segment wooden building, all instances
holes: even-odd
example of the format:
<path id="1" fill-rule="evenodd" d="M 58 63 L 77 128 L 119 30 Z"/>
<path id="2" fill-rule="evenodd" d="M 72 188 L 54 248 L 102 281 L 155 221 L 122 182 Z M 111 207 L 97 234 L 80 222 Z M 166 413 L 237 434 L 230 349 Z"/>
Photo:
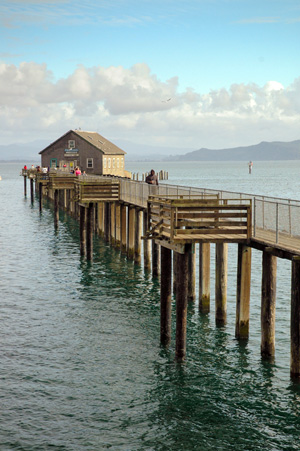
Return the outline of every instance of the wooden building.
<path id="1" fill-rule="evenodd" d="M 105 138 L 96 132 L 92 132 L 79 130 L 71 130 L 52 143 L 40 152 L 41 158 L 41 163 L 42 167 L 57 168 L 61 169 L 65 168 L 68 173 L 77 166 L 88 174 L 107 175 L 112 175 L 122 177 L 126 176 L 125 171 L 125 158 L 126 152 L 121 149 Z"/>

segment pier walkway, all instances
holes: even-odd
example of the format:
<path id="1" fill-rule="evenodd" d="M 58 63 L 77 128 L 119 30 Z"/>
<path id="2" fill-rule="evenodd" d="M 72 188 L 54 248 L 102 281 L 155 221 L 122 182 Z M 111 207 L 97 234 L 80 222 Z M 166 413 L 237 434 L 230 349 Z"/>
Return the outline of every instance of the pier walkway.
<path id="1" fill-rule="evenodd" d="M 27 194 L 26 179 L 30 179 L 31 198 L 33 202 L 33 182 L 39 195 L 40 211 L 42 211 L 43 195 L 54 201 L 54 226 L 59 227 L 59 208 L 63 208 L 80 221 L 80 254 L 91 260 L 93 255 L 93 233 L 97 233 L 140 265 L 142 257 L 142 241 L 144 266 L 152 272 L 153 276 L 160 276 L 161 290 L 161 343 L 167 345 L 171 339 L 171 305 L 172 291 L 176 298 L 176 359 L 183 360 L 186 354 L 186 323 L 188 302 L 196 301 L 195 284 L 196 253 L 195 246 L 199 244 L 199 311 L 204 314 L 210 312 L 210 244 L 215 242 L 215 284 L 216 324 L 225 324 L 227 312 L 227 243 L 238 243 L 236 319 L 235 335 L 238 340 L 248 339 L 249 333 L 250 290 L 251 276 L 251 248 L 262 250 L 261 347 L 261 355 L 265 358 L 272 358 L 275 353 L 275 318 L 277 257 L 292 260 L 291 303 L 291 364 L 290 373 L 293 378 L 300 378 L 300 201 L 249 194 L 172 185 L 168 183 L 153 186 L 142 182 L 107 176 L 76 176 L 56 171 L 49 174 L 23 171 L 25 196 Z"/>

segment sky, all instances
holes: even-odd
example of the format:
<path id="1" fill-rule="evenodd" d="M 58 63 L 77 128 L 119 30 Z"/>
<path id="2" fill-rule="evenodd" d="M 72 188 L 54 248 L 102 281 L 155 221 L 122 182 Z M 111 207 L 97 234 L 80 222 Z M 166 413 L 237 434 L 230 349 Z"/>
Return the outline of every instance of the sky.
<path id="1" fill-rule="evenodd" d="M 300 33 L 300 0 L 47 0 L 0 0 L 0 144 L 25 143 L 37 140 L 53 141 L 71 129 L 96 131 L 111 141 L 120 140 L 140 146 L 142 152 L 143 146 L 199 149 L 203 147 L 215 149 L 252 145 L 264 141 L 291 141 L 300 139 L 300 60 L 299 55 Z"/>

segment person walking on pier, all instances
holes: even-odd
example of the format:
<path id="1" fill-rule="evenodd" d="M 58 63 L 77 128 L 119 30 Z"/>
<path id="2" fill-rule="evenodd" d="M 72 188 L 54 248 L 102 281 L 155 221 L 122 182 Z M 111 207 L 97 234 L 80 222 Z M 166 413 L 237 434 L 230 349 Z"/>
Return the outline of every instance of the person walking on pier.
<path id="1" fill-rule="evenodd" d="M 158 178 L 153 169 L 151 169 L 150 173 L 146 178 L 146 182 L 147 184 L 158 185 Z"/>

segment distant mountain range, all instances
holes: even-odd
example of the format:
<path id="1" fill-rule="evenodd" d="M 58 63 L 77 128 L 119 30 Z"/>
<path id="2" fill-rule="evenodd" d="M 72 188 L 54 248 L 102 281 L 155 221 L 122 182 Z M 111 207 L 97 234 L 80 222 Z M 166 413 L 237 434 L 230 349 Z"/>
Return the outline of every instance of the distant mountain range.
<path id="1" fill-rule="evenodd" d="M 262 142 L 256 145 L 242 147 L 230 148 L 220 150 L 216 150 L 204 148 L 180 155 L 170 156 L 167 160 L 178 161 L 248 161 L 259 160 L 263 161 L 274 160 L 300 160 L 300 140 L 290 142 Z"/>
<path id="2" fill-rule="evenodd" d="M 188 148 L 159 147 L 148 145 L 139 145 L 129 141 L 112 139 L 113 142 L 127 152 L 126 161 L 228 161 L 289 160 L 300 160 L 300 140 L 288 142 L 262 142 L 255 145 L 215 150 L 215 149 L 202 148 L 198 150 L 192 150 Z M 26 165 L 40 161 L 39 151 L 45 148 L 50 143 L 45 140 L 39 140 L 29 143 L 4 145 L 0 145 L 0 161 L 21 161 Z"/>

